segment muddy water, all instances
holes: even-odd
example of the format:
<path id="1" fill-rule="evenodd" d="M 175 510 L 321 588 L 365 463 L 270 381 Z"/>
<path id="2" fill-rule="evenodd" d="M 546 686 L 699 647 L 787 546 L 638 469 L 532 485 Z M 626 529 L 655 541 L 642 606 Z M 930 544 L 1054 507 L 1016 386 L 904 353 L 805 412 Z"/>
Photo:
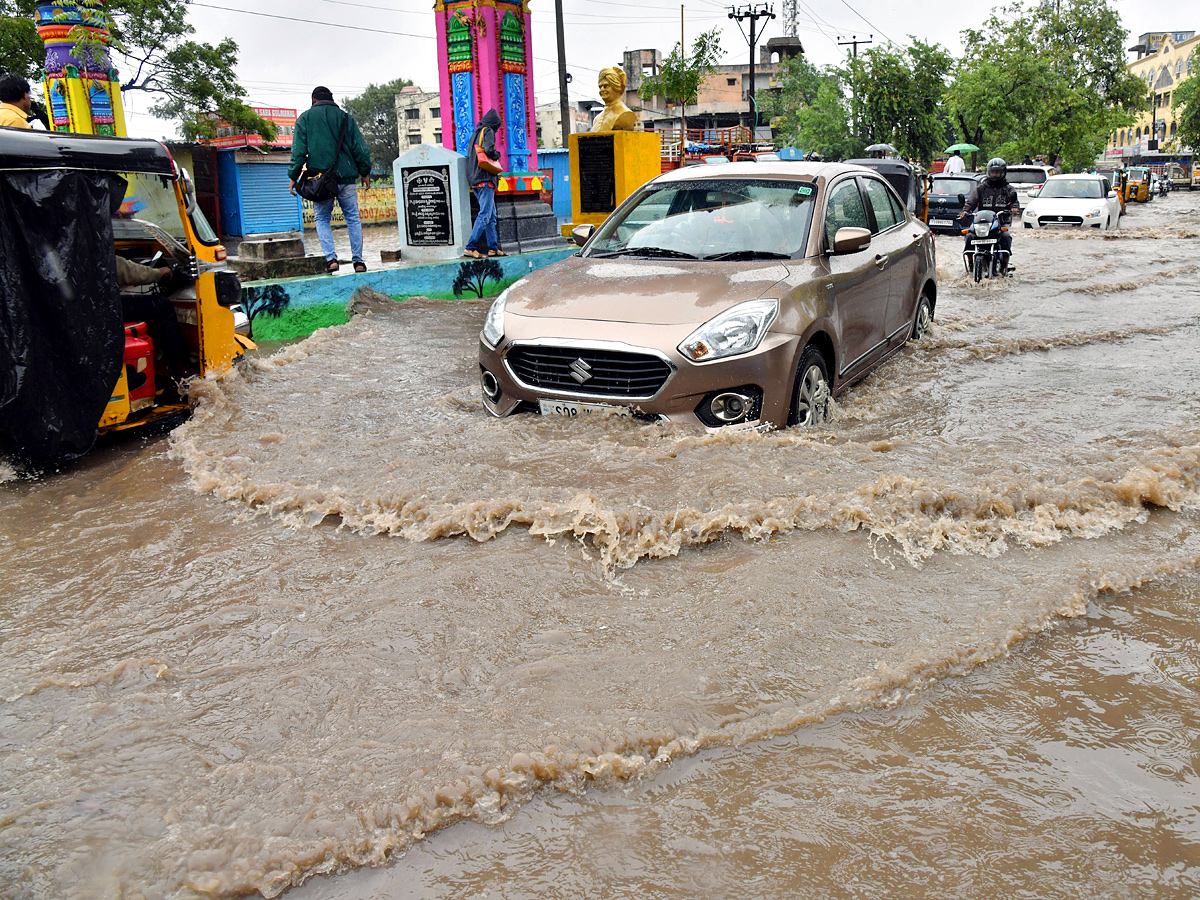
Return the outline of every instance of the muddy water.
<path id="1" fill-rule="evenodd" d="M 201 388 L 201 410 L 168 440 L 111 445 L 55 478 L 0 487 L 0 846 L 0 891 L 6 896 L 185 897 L 291 893 L 296 897 L 725 896 L 749 887 L 768 896 L 978 895 L 1187 897 L 1200 893 L 1200 576 L 1200 356 L 1200 200 L 1181 194 L 1133 209 L 1115 235 L 1017 234 L 1018 278 L 976 287 L 960 275 L 954 242 L 940 240 L 941 286 L 935 332 L 840 399 L 834 420 L 820 431 L 710 437 L 660 425 L 487 418 L 476 397 L 474 353 L 483 305 L 418 303 L 356 319 Z"/>

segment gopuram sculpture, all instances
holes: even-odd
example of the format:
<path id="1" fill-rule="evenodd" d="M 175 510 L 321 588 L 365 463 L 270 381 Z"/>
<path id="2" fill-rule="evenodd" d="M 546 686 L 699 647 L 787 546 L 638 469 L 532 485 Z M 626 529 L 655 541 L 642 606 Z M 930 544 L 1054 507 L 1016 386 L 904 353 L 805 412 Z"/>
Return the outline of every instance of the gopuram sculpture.
<path id="1" fill-rule="evenodd" d="M 637 115 L 623 103 L 627 81 L 625 71 L 619 67 L 609 67 L 601 70 L 598 79 L 598 87 L 601 98 L 605 103 L 605 109 L 595 117 L 591 132 L 627 131 L 633 130 L 637 123 Z"/>
<path id="2" fill-rule="evenodd" d="M 39 6 L 34 15 L 37 31 L 46 48 L 44 91 L 52 129 L 58 131 L 123 136 L 127 135 L 117 70 L 112 67 L 107 50 L 110 35 L 106 27 L 103 0 L 79 0 L 79 2 L 60 2 Z M 81 48 L 71 34 L 78 27 L 91 34 L 92 44 Z"/>

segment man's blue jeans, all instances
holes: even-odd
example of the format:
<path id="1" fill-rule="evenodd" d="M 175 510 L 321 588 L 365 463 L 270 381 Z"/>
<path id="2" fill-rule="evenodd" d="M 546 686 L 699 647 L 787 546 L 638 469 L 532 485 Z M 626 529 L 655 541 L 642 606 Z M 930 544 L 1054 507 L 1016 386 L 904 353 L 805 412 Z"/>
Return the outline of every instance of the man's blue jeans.
<path id="1" fill-rule="evenodd" d="M 475 186 L 474 190 L 479 204 L 479 211 L 474 223 L 472 231 L 466 245 L 468 249 L 477 247 L 478 241 L 482 238 L 486 238 L 486 251 L 499 249 L 497 230 L 497 215 L 494 200 L 494 186 L 484 184 Z"/>
<path id="2" fill-rule="evenodd" d="M 341 184 L 335 199 L 315 202 L 315 226 L 322 250 L 327 260 L 331 261 L 336 259 L 336 251 L 332 233 L 331 219 L 335 200 L 341 208 L 347 227 L 350 242 L 353 262 L 363 262 L 363 237 L 357 199 L 357 188 L 355 183 Z"/>

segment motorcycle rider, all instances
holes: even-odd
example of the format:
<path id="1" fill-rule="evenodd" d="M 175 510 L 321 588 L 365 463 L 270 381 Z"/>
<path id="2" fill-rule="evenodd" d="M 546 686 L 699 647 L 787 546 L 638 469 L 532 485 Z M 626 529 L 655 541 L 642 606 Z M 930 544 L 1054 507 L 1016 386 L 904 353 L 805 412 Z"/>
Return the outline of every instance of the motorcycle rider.
<path id="1" fill-rule="evenodd" d="M 973 230 L 969 228 L 971 215 L 978 209 L 999 212 L 1001 226 L 1011 226 L 1011 210 L 1019 204 L 1016 192 L 1006 180 L 1007 166 L 1004 159 L 997 157 L 988 162 L 986 170 L 986 179 L 977 186 L 967 200 L 960 218 L 967 220 L 968 230 L 965 243 L 964 252 L 969 251 L 974 237 Z M 1010 231 L 1002 231 L 999 236 L 998 248 L 1004 252 L 1005 267 L 1011 255 L 1012 237 Z"/>

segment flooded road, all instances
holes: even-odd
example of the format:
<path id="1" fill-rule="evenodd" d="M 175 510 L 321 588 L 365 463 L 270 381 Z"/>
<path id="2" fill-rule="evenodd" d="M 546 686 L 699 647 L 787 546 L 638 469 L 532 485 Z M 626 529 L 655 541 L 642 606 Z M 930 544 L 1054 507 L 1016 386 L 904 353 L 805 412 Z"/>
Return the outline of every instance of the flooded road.
<path id="1" fill-rule="evenodd" d="M 485 304 L 416 302 L 356 319 L 203 386 L 200 411 L 168 440 L 109 445 L 54 479 L 0 485 L 0 895 L 16 897 L 233 897 L 257 892 L 298 898 L 655 896 L 854 897 L 993 894 L 1015 897 L 1195 897 L 1200 891 L 1200 292 L 1200 196 L 1179 194 L 1131 210 L 1116 234 L 1016 233 L 1016 279 L 976 286 L 963 277 L 955 240 L 939 239 L 940 288 L 935 331 L 840 399 L 834 419 L 819 431 L 711 436 L 655 424 L 487 418 L 477 397 L 475 352 Z"/>

